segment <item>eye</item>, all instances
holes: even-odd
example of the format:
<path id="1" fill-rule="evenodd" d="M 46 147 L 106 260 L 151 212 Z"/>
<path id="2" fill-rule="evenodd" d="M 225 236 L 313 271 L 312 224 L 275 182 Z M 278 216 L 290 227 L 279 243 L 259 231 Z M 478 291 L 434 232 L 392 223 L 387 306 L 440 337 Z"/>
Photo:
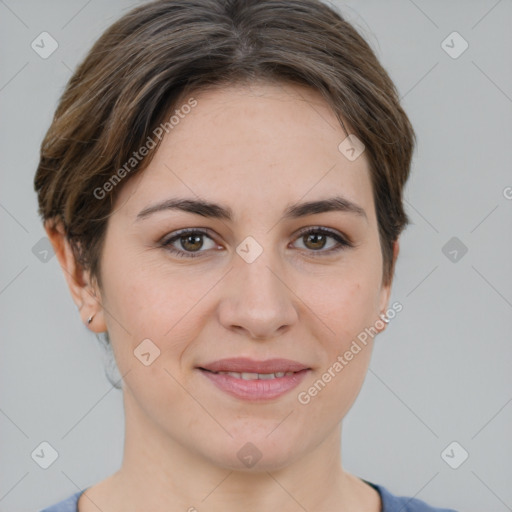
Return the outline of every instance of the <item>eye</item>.
<path id="1" fill-rule="evenodd" d="M 199 229 L 184 229 L 174 233 L 171 237 L 167 238 L 160 242 L 161 246 L 178 257 L 185 258 L 192 258 L 197 257 L 208 250 L 218 247 L 207 231 Z M 318 227 L 301 229 L 297 240 L 303 241 L 310 253 L 320 253 L 318 254 L 313 254 L 314 257 L 334 253 L 348 247 L 353 247 L 353 243 L 336 231 L 325 228 Z M 324 250 L 327 244 L 328 238 L 336 242 L 328 249 Z M 203 239 L 205 237 L 210 240 L 210 247 L 206 246 Z M 180 244 L 181 248 L 175 247 Z"/>
<path id="2" fill-rule="evenodd" d="M 212 243 L 207 249 L 211 249 L 217 246 L 215 243 L 206 231 L 195 229 L 184 229 L 176 233 L 171 237 L 163 240 L 160 244 L 164 248 L 179 257 L 190 258 L 200 256 L 201 250 L 204 246 L 203 236 L 209 238 Z M 182 249 L 175 248 L 176 243 L 180 245 Z"/>
<path id="3" fill-rule="evenodd" d="M 317 252 L 321 254 L 313 254 L 314 257 L 334 253 L 348 247 L 353 247 L 353 243 L 339 233 L 335 231 L 326 228 L 316 227 L 314 228 L 307 228 L 301 231 L 297 240 L 301 240 L 306 245 L 306 249 L 310 249 L 310 252 Z M 335 241 L 328 250 L 323 250 L 326 246 L 328 238 Z"/>

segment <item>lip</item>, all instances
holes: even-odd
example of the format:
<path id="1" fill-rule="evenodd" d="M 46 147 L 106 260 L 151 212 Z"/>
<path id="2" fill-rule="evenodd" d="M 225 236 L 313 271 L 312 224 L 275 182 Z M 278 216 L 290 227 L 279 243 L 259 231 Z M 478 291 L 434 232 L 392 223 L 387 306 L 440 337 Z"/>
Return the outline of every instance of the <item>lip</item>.
<path id="1" fill-rule="evenodd" d="M 222 359 L 209 363 L 198 366 L 198 368 L 208 370 L 211 372 L 228 371 L 227 372 L 265 373 L 288 372 L 299 372 L 305 369 L 310 369 L 308 366 L 296 361 L 280 358 L 269 359 L 261 361 L 243 357 L 241 358 L 230 358 Z"/>
<path id="2" fill-rule="evenodd" d="M 219 360 L 197 367 L 201 374 L 222 391 L 237 398 L 248 401 L 261 401 L 274 399 L 280 397 L 299 385 L 311 369 L 304 364 L 287 359 L 271 359 L 259 361 L 248 358 L 231 358 Z M 260 379 L 246 380 L 233 375 L 214 373 L 215 372 L 258 373 L 289 373 L 286 375 L 269 379 Z"/>
<path id="3" fill-rule="evenodd" d="M 311 370 L 304 369 L 286 376 L 262 380 L 258 379 L 250 380 L 239 378 L 226 374 L 214 373 L 198 367 L 199 372 L 203 375 L 219 389 L 228 394 L 237 398 L 248 401 L 261 401 L 275 399 L 297 387 Z"/>

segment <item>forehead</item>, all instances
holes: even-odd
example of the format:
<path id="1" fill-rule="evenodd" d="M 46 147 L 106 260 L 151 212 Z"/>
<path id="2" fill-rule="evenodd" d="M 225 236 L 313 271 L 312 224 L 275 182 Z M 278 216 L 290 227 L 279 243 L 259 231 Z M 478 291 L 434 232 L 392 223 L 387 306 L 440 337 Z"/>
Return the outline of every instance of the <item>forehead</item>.
<path id="1" fill-rule="evenodd" d="M 131 195 L 127 209 L 132 215 L 152 201 L 162 200 L 171 195 L 194 196 L 230 204 L 235 213 L 241 209 L 268 210 L 270 206 L 300 200 L 314 200 L 340 194 L 363 207 L 371 217 L 373 208 L 373 199 L 367 159 L 365 153 L 352 162 L 340 151 L 339 146 L 347 135 L 334 113 L 318 91 L 297 84 L 259 84 L 218 87 L 200 91 L 185 98 L 174 107 L 181 115 L 175 117 L 175 125 L 164 137 L 149 166 L 127 183 L 120 192 L 120 202 Z M 192 109 L 179 109 L 192 96 L 197 103 Z"/>

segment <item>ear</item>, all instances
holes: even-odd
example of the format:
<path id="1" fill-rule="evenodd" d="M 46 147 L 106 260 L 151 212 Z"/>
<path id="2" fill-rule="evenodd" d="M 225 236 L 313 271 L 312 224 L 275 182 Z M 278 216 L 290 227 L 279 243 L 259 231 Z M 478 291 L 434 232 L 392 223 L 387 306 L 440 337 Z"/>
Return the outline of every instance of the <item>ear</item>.
<path id="1" fill-rule="evenodd" d="M 399 253 L 399 240 L 397 239 L 393 245 L 393 257 L 391 267 L 391 277 L 389 283 L 385 285 L 382 285 L 381 289 L 379 305 L 379 320 L 383 320 L 382 319 L 381 315 L 385 314 L 388 308 L 389 301 L 391 293 L 391 289 L 396 261 Z M 386 329 L 387 323 L 385 322 L 379 322 L 379 326 L 382 323 L 384 324 L 381 329 L 377 328 L 377 330 L 380 332 Z"/>
<path id="2" fill-rule="evenodd" d="M 44 227 L 62 269 L 73 300 L 77 306 L 84 324 L 92 331 L 98 333 L 106 331 L 107 329 L 104 317 L 104 310 L 102 306 L 101 294 L 96 281 L 91 279 L 88 271 L 84 270 L 76 260 L 70 244 L 65 232 L 62 222 L 53 223 L 52 221 L 46 221 Z M 92 321 L 88 323 L 89 317 L 92 317 Z"/>

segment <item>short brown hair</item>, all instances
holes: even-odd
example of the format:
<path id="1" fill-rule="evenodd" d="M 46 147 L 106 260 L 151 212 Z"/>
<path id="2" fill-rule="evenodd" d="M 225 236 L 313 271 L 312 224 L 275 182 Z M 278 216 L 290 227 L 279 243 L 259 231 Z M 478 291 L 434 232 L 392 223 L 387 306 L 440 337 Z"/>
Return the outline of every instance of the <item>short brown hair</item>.
<path id="1" fill-rule="evenodd" d="M 367 43 L 339 13 L 319 0 L 158 0 L 133 9 L 104 32 L 71 77 L 61 98 L 52 123 L 44 139 L 34 183 L 39 203 L 39 212 L 45 222 L 62 222 L 78 262 L 101 284 L 100 257 L 108 219 L 115 197 L 122 185 L 107 188 L 104 199 L 98 199 L 92 192 L 105 184 L 126 163 L 185 96 L 202 88 L 261 80 L 302 84 L 320 91 L 345 129 L 344 118 L 363 144 L 369 162 L 383 258 L 383 282 L 389 284 L 393 275 L 393 245 L 408 221 L 402 202 L 402 192 L 409 173 L 415 138 L 413 129 L 400 104 L 395 86 Z M 155 151 L 150 151 L 123 179 L 123 183 L 147 167 Z"/>

